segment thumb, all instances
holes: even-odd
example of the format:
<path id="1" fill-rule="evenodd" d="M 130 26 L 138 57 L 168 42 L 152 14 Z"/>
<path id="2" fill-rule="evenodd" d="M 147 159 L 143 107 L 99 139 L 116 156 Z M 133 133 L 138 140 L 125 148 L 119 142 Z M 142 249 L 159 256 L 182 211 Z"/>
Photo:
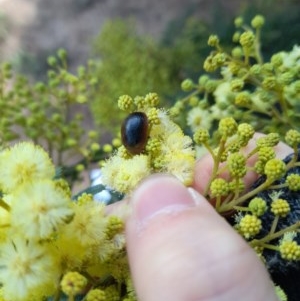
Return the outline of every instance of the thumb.
<path id="1" fill-rule="evenodd" d="M 264 267 L 254 252 L 223 218 L 218 215 L 207 201 L 195 191 L 188 189 L 174 178 L 168 176 L 156 175 L 144 182 L 134 193 L 132 199 L 133 212 L 127 223 L 126 232 L 129 261 L 135 288 L 140 301 L 162 300 L 183 301 L 205 300 L 224 301 L 240 300 L 247 301 L 270 301 L 277 300 L 273 286 Z"/>

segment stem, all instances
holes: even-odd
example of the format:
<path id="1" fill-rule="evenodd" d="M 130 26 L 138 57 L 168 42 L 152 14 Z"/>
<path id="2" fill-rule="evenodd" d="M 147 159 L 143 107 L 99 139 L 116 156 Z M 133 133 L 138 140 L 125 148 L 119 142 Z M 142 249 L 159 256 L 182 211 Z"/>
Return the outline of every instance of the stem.
<path id="1" fill-rule="evenodd" d="M 266 188 L 270 185 L 270 181 L 266 181 L 259 186 L 252 190 L 247 193 L 239 198 L 238 198 L 231 202 L 220 207 L 220 212 L 231 210 L 233 207 L 242 203 L 246 200 L 250 198 Z"/>
<path id="2" fill-rule="evenodd" d="M 280 216 L 276 215 L 273 221 L 270 231 L 268 235 L 271 235 L 275 233 L 277 225 L 278 225 L 279 217 Z"/>
<path id="3" fill-rule="evenodd" d="M 256 33 L 255 38 L 256 36 L 255 45 L 255 56 L 257 60 L 257 62 L 261 65 L 263 64 L 263 60 L 261 52 L 260 36 L 261 32 L 260 29 L 256 29 Z"/>
<path id="4" fill-rule="evenodd" d="M 74 295 L 69 295 L 68 300 L 69 301 L 74 301 L 75 299 L 74 300 Z"/>
<path id="5" fill-rule="evenodd" d="M 211 184 L 211 183 L 215 178 L 217 174 L 220 161 L 220 158 L 225 148 L 225 146 L 226 138 L 225 140 L 222 136 L 220 143 L 220 147 L 219 147 L 217 155 L 214 155 L 213 151 L 210 152 L 213 158 L 214 162 L 213 170 L 208 183 L 205 190 L 204 195 L 205 196 L 207 196 L 209 188 Z"/>
<path id="6" fill-rule="evenodd" d="M 284 233 L 298 230 L 299 229 L 296 229 L 300 227 L 300 221 L 299 221 L 294 224 L 279 231 L 272 234 L 267 235 L 264 237 L 260 239 L 255 239 L 250 242 L 250 245 L 253 246 L 259 245 L 262 243 L 268 242 L 277 238 L 283 235 Z"/>
<path id="7" fill-rule="evenodd" d="M 236 210 L 241 211 L 245 211 L 246 212 L 251 210 L 247 207 L 238 206 L 234 206 L 233 209 Z"/>
<path id="8" fill-rule="evenodd" d="M 287 184 L 283 183 L 284 184 L 273 185 L 268 188 L 271 189 L 279 189 L 284 188 L 289 186 Z"/>
<path id="9" fill-rule="evenodd" d="M 276 246 L 269 244 L 262 243 L 264 244 L 260 245 L 264 248 L 270 249 L 276 251 L 278 251 L 279 248 Z"/>
<path id="10" fill-rule="evenodd" d="M 0 207 L 1 207 L 7 211 L 9 212 L 11 209 L 11 208 L 1 197 L 0 202 Z"/>
<path id="11" fill-rule="evenodd" d="M 61 290 L 58 288 L 55 293 L 53 299 L 53 301 L 59 301 L 61 296 Z"/>
<path id="12" fill-rule="evenodd" d="M 216 200 L 216 204 L 215 208 L 218 212 L 219 207 L 220 209 L 221 201 L 221 197 L 219 196 L 217 196 Z"/>
<path id="13" fill-rule="evenodd" d="M 298 150 L 297 146 L 295 146 L 293 147 L 294 153 L 294 155 L 290 161 L 286 166 L 287 169 L 289 169 L 295 166 L 298 159 Z"/>

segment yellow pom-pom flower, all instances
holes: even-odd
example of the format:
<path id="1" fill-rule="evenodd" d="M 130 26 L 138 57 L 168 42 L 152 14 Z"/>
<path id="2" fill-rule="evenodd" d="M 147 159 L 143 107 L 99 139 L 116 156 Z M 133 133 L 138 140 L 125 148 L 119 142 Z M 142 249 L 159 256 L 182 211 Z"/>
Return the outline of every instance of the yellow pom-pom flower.
<path id="1" fill-rule="evenodd" d="M 22 185 L 11 197 L 11 225 L 21 233 L 26 238 L 42 239 L 47 238 L 62 225 L 70 221 L 73 216 L 73 211 L 70 206 L 71 201 L 61 189 L 57 189 L 52 181 L 46 180 L 38 180 L 34 184 L 30 183 Z"/>
<path id="2" fill-rule="evenodd" d="M 265 146 L 272 147 L 273 147 L 279 143 L 280 139 L 280 137 L 278 133 L 271 133 L 263 137 L 261 137 L 256 140 L 256 144 L 258 148 L 265 147 Z"/>
<path id="3" fill-rule="evenodd" d="M 286 200 L 282 199 L 276 199 L 272 201 L 271 206 L 271 212 L 275 215 L 281 217 L 286 217 L 287 215 L 290 211 L 290 206 L 288 202 Z"/>
<path id="4" fill-rule="evenodd" d="M 145 100 L 145 104 L 146 104 L 151 107 L 155 107 L 158 106 L 159 102 L 159 97 L 157 93 L 148 93 L 147 95 L 146 93 Z"/>
<path id="5" fill-rule="evenodd" d="M 300 260 L 300 247 L 297 243 L 296 241 L 288 241 L 284 240 L 280 243 L 279 247 L 279 251 L 282 258 L 288 260 Z"/>
<path id="6" fill-rule="evenodd" d="M 190 110 L 189 111 L 187 115 L 187 123 L 193 132 L 197 131 L 200 128 L 210 129 L 212 122 L 212 116 L 209 114 L 204 110 L 198 107 L 195 107 Z"/>
<path id="7" fill-rule="evenodd" d="M 134 156 L 128 159 L 116 155 L 111 157 L 106 163 L 102 170 L 102 179 L 104 184 L 109 186 L 118 191 L 123 193 L 127 193 L 131 191 L 140 181 L 142 179 L 146 177 L 151 173 L 149 160 L 146 155 L 140 155 Z"/>
<path id="8" fill-rule="evenodd" d="M 35 242 L 26 240 L 18 236 L 11 240 L 9 239 L 6 243 L 1 245 L 0 264 L 0 282 L 2 286 L 5 300 L 25 301 L 34 300 L 42 300 L 45 296 L 49 296 L 54 293 L 56 288 L 55 286 L 60 276 L 60 271 L 57 263 L 49 252 L 47 247 Z"/>
<path id="9" fill-rule="evenodd" d="M 270 160 L 275 158 L 276 154 L 275 155 L 275 151 L 272 147 L 268 146 L 264 146 L 264 147 L 259 148 L 258 153 L 258 160 L 263 163 L 265 163 Z"/>
<path id="10" fill-rule="evenodd" d="M 159 113 L 158 109 L 154 108 L 151 108 L 147 113 L 148 120 L 150 124 L 157 124 L 155 125 L 159 124 L 160 120 L 158 116 L 158 111 Z"/>
<path id="11" fill-rule="evenodd" d="M 119 217 L 115 216 L 110 216 L 108 219 L 105 231 L 105 233 L 108 239 L 110 239 L 117 234 L 124 230 L 124 223 Z"/>
<path id="12" fill-rule="evenodd" d="M 88 202 L 79 204 L 75 203 L 73 206 L 74 213 L 74 217 L 72 221 L 63 228 L 61 232 L 68 237 L 73 237 L 75 241 L 76 239 L 80 240 L 81 244 L 87 247 L 87 246 L 101 243 L 105 236 L 106 221 L 104 217 L 104 205 L 100 203 L 94 202 Z"/>
<path id="13" fill-rule="evenodd" d="M 12 191 L 16 189 L 24 183 L 31 182 L 42 179 L 52 179 L 55 174 L 55 169 L 48 155 L 41 147 L 29 142 L 21 142 L 8 149 L 7 149 L 0 153 L 0 186 L 2 190 L 7 193 Z"/>
<path id="14" fill-rule="evenodd" d="M 252 125 L 251 125 L 247 123 L 242 123 L 238 125 L 238 129 L 237 131 L 239 136 L 248 141 L 249 140 L 253 137 L 255 131 Z"/>
<path id="15" fill-rule="evenodd" d="M 85 288 L 87 284 L 87 280 L 84 276 L 77 272 L 67 272 L 63 277 L 61 281 L 61 288 L 64 293 L 69 296 L 75 296 L 81 293 Z"/>
<path id="16" fill-rule="evenodd" d="M 229 172 L 232 177 L 239 177 L 239 178 L 243 177 L 246 173 L 247 172 L 246 167 L 246 159 L 243 154 L 237 152 L 229 155 L 227 159 L 227 164 Z"/>
<path id="17" fill-rule="evenodd" d="M 300 189 L 300 175 L 296 174 L 289 174 L 286 178 L 286 182 L 285 182 L 290 190 L 293 191 L 299 191 Z"/>
<path id="18" fill-rule="evenodd" d="M 254 215 L 247 214 L 243 217 L 242 217 L 239 223 L 239 229 L 243 236 L 248 239 L 256 235 L 260 232 L 262 225 L 261 221 L 258 217 Z"/>
<path id="19" fill-rule="evenodd" d="M 128 95 L 123 95 L 119 97 L 118 102 L 118 107 L 122 110 L 126 111 L 130 111 L 132 109 L 133 105 L 133 99 Z"/>
<path id="20" fill-rule="evenodd" d="M 211 194 L 213 197 L 217 197 L 224 196 L 228 194 L 230 189 L 229 183 L 225 180 L 221 178 L 216 178 L 218 179 L 213 180 L 210 186 Z"/>

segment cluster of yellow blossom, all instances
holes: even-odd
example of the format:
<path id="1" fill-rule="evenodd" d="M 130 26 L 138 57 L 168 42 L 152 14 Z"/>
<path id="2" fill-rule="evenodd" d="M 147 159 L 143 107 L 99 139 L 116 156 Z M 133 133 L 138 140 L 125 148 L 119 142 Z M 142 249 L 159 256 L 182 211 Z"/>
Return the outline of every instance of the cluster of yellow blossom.
<path id="1" fill-rule="evenodd" d="M 116 216 L 106 217 L 104 212 L 105 206 L 94 201 L 92 195 L 82 194 L 75 203 L 71 198 L 70 189 L 64 180 L 55 178 L 55 168 L 48 155 L 41 147 L 29 142 L 22 142 L 0 151 L 0 188 L 2 193 L 0 203 L 0 273 L 1 293 L 5 301 L 13 301 L 42 300 L 43 298 L 64 293 L 79 293 L 89 281 L 81 281 L 80 290 L 74 292 L 75 288 L 65 283 L 65 279 L 73 277 L 75 282 L 79 279 L 86 279 L 80 274 L 89 275 L 89 279 L 93 279 L 93 283 L 102 277 L 106 277 L 113 257 L 119 272 L 115 274 L 123 281 L 129 277 L 124 247 L 123 221 Z"/>
<path id="2" fill-rule="evenodd" d="M 192 139 L 184 134 L 180 127 L 171 120 L 167 112 L 157 107 L 158 103 L 158 97 L 156 93 L 149 93 L 144 97 L 138 96 L 133 99 L 127 95 L 120 96 L 118 104 L 120 108 L 131 113 L 136 112 L 145 114 L 147 119 L 142 121 L 150 124 L 148 130 L 140 129 L 145 132 L 140 133 L 145 144 L 142 150 L 138 149 L 138 153 L 133 154 L 126 150 L 126 146 L 121 146 L 115 154 L 107 161 L 102 170 L 104 184 L 122 193 L 129 193 L 137 185 L 140 180 L 153 173 L 158 172 L 162 172 L 171 174 L 175 176 L 186 185 L 192 184 L 195 159 L 195 152 L 192 146 Z M 131 135 L 131 133 L 126 132 L 125 134 Z"/>

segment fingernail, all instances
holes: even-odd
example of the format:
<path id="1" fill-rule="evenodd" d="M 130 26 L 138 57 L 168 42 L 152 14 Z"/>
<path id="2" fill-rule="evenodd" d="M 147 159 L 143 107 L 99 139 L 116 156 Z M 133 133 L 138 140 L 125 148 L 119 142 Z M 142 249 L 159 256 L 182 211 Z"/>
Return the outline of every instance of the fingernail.
<path id="1" fill-rule="evenodd" d="M 156 175 L 151 177 L 141 184 L 141 185 L 135 192 L 132 197 L 133 209 L 137 222 L 144 223 L 148 220 L 159 214 L 173 214 L 195 206 L 195 201 L 191 194 L 185 186 L 175 178 L 173 177 L 162 175 Z"/>

